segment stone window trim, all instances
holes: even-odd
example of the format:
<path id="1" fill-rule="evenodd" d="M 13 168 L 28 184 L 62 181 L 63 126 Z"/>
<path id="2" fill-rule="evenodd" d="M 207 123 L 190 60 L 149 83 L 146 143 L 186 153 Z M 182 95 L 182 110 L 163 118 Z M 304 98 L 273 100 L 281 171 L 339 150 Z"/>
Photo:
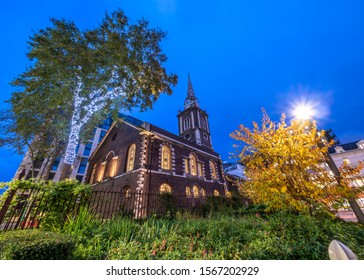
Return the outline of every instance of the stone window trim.
<path id="1" fill-rule="evenodd" d="M 159 166 L 159 171 L 175 171 L 175 152 L 173 146 L 169 143 L 164 142 L 160 144 L 159 151 L 159 160 L 158 164 Z"/>
<path id="2" fill-rule="evenodd" d="M 183 126 L 184 130 L 190 129 L 191 127 L 191 122 L 190 118 L 185 118 L 183 121 Z"/>
<path id="3" fill-rule="evenodd" d="M 191 152 L 188 157 L 184 156 L 183 157 L 183 164 L 184 174 L 189 175 L 187 176 L 195 177 L 204 178 L 204 174 L 205 174 L 204 170 L 204 166 L 203 161 L 200 161 L 197 156 L 194 152 Z"/>
<path id="4" fill-rule="evenodd" d="M 216 162 L 212 160 L 210 160 L 209 163 L 210 169 L 210 173 L 212 180 L 218 180 L 218 175 L 216 166 Z"/>

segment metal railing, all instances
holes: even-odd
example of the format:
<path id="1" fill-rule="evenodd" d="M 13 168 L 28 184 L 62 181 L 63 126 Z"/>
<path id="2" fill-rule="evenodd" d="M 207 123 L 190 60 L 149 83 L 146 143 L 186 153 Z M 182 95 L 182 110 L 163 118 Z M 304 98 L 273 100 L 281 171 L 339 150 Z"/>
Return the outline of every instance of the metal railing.
<path id="1" fill-rule="evenodd" d="M 56 220 L 61 223 L 66 221 L 67 217 L 77 214 L 81 206 L 85 206 L 97 217 L 104 220 L 112 218 L 121 215 L 126 215 L 137 219 L 144 218 L 154 215 L 164 215 L 182 209 L 187 209 L 192 210 L 201 209 L 207 198 L 205 197 L 195 198 L 168 194 L 137 192 L 134 193 L 130 192 L 125 193 L 121 190 L 93 190 L 88 198 L 75 195 L 64 200 L 57 199 L 46 192 L 48 191 L 33 189 L 19 191 L 10 190 L 0 210 L 0 230 L 38 228 L 42 222 Z"/>

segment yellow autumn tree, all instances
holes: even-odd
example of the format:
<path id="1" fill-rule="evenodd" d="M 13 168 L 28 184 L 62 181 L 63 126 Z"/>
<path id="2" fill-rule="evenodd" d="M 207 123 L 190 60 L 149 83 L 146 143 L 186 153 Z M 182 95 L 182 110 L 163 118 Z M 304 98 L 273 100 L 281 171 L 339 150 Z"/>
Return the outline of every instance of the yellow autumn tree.
<path id="1" fill-rule="evenodd" d="M 288 125 L 284 114 L 282 114 L 280 122 L 272 122 L 267 113 L 263 109 L 263 116 L 261 126 L 254 122 L 252 130 L 244 125 L 230 135 L 239 142 L 237 155 L 245 167 L 246 181 L 240 185 L 241 190 L 255 203 L 264 204 L 268 210 L 279 209 L 293 209 L 299 211 L 309 212 L 317 208 L 331 208 L 342 204 L 353 192 L 349 184 L 344 179 L 339 185 L 338 180 L 327 166 L 325 157 L 328 153 L 329 142 L 322 140 L 324 131 L 318 131 L 315 122 L 306 120 L 293 121 Z"/>

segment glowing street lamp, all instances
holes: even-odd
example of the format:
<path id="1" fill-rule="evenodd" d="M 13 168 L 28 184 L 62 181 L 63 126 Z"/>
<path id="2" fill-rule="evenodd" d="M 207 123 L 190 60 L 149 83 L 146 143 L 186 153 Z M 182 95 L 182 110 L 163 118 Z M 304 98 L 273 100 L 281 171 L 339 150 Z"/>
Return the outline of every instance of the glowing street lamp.
<path id="1" fill-rule="evenodd" d="M 308 120 L 312 119 L 315 115 L 316 111 L 314 108 L 314 105 L 307 103 L 301 103 L 303 104 L 298 104 L 293 107 L 292 113 L 295 118 L 295 119 L 302 120 Z"/>

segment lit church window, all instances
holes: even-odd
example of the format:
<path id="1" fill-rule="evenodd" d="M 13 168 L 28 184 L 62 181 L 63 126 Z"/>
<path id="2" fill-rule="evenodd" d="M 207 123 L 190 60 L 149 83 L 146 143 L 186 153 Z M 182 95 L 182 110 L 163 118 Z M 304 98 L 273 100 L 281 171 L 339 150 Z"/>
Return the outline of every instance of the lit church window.
<path id="1" fill-rule="evenodd" d="M 213 161 L 210 161 L 210 165 L 211 175 L 213 179 L 217 179 L 217 176 L 216 169 L 215 165 Z"/>
<path id="2" fill-rule="evenodd" d="M 116 156 L 112 158 L 111 170 L 110 171 L 110 176 L 113 177 L 116 175 L 117 166 L 118 160 L 118 156 Z"/>
<path id="3" fill-rule="evenodd" d="M 172 189 L 170 185 L 166 183 L 163 183 L 160 187 L 160 193 L 172 193 Z"/>
<path id="4" fill-rule="evenodd" d="M 201 191 L 201 196 L 204 197 L 206 197 L 206 193 L 205 189 L 201 188 L 200 193 Z"/>
<path id="5" fill-rule="evenodd" d="M 162 169 L 169 170 L 171 169 L 171 149 L 166 145 L 165 144 L 162 148 L 162 159 L 161 166 L 162 164 Z"/>
<path id="6" fill-rule="evenodd" d="M 191 196 L 191 191 L 190 187 L 187 186 L 186 189 L 186 197 L 191 197 L 192 195 Z"/>
<path id="7" fill-rule="evenodd" d="M 132 171 L 134 169 L 134 165 L 136 149 L 136 145 L 134 144 L 133 144 L 129 147 L 128 151 L 126 171 Z"/>
<path id="8" fill-rule="evenodd" d="M 101 181 L 103 180 L 104 176 L 105 169 L 106 163 L 107 162 L 103 162 L 100 166 L 99 171 L 98 181 L 102 182 Z"/>
<path id="9" fill-rule="evenodd" d="M 190 154 L 190 167 L 191 175 L 196 176 L 197 174 L 197 163 L 196 156 L 192 154 Z"/>
<path id="10" fill-rule="evenodd" d="M 131 190 L 129 186 L 125 186 L 127 187 L 124 187 L 123 192 L 125 198 L 130 198 L 131 196 Z"/>
<path id="11" fill-rule="evenodd" d="M 197 186 L 195 186 L 197 185 L 193 186 L 193 196 L 195 197 L 199 197 L 199 190 Z"/>
<path id="12" fill-rule="evenodd" d="M 214 192 L 214 196 L 219 196 L 220 195 L 219 191 L 215 189 Z"/>
<path id="13" fill-rule="evenodd" d="M 106 176 L 110 176 L 110 177 L 114 176 L 113 173 L 113 161 L 114 153 L 112 150 L 106 157 L 105 171 L 104 174 Z"/>

